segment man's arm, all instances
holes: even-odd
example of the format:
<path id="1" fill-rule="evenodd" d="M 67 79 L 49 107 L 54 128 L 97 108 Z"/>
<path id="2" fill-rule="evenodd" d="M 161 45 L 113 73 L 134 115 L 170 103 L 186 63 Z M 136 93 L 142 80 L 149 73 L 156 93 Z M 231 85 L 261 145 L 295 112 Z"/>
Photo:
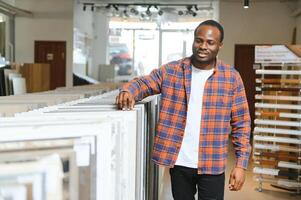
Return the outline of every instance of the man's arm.
<path id="1" fill-rule="evenodd" d="M 229 189 L 235 191 L 240 190 L 245 180 L 245 170 L 247 169 L 248 163 L 249 158 L 251 150 L 250 141 L 250 133 L 251 129 L 250 126 L 251 122 L 249 112 L 248 104 L 243 83 L 240 76 L 238 72 L 236 72 L 237 74 L 236 82 L 234 90 L 232 110 L 231 112 L 232 142 L 234 146 L 236 158 L 237 158 L 235 167 L 232 171 L 230 175 L 229 184 Z"/>
<path id="2" fill-rule="evenodd" d="M 146 97 L 151 95 L 158 94 L 161 92 L 162 79 L 162 75 L 164 68 L 165 67 L 161 67 L 161 68 L 153 70 L 149 75 L 136 78 L 125 84 L 121 87 L 119 95 L 116 98 L 116 103 L 119 109 L 127 110 L 129 109 L 133 109 L 134 105 L 136 101 L 139 101 Z"/>

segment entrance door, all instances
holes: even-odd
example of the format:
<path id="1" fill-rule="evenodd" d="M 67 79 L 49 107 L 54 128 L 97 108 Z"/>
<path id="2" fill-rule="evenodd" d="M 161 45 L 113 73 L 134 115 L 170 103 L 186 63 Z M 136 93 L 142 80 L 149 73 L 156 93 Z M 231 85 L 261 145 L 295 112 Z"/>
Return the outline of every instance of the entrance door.
<path id="1" fill-rule="evenodd" d="M 65 86 L 66 74 L 66 42 L 64 41 L 35 41 L 35 63 L 46 63 L 50 64 L 50 89 L 54 89 L 58 87 L 62 87 Z"/>

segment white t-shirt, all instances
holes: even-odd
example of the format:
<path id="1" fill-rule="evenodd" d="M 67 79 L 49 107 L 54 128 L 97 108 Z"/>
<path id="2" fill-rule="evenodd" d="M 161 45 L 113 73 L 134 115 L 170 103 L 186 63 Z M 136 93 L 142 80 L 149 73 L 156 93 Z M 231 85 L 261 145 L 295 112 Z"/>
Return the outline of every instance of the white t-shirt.
<path id="1" fill-rule="evenodd" d="M 203 70 L 196 68 L 192 66 L 191 92 L 188 104 L 188 107 L 186 123 L 184 134 L 184 137 L 182 143 L 177 160 L 175 165 L 185 166 L 191 168 L 197 168 L 198 164 L 198 158 L 199 140 L 201 120 L 202 109 L 203 97 L 203 93 L 206 81 L 213 73 L 213 69 L 207 70 Z"/>

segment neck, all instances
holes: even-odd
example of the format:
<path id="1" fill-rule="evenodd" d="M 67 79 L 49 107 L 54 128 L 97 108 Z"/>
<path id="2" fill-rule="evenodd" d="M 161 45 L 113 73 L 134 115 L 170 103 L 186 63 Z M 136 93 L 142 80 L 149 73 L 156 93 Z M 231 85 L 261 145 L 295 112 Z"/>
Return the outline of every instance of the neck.
<path id="1" fill-rule="evenodd" d="M 214 68 L 216 64 L 216 59 L 212 60 L 214 61 L 202 62 L 197 61 L 193 58 L 192 57 L 192 62 L 193 66 L 199 69 L 206 70 L 208 70 Z"/>

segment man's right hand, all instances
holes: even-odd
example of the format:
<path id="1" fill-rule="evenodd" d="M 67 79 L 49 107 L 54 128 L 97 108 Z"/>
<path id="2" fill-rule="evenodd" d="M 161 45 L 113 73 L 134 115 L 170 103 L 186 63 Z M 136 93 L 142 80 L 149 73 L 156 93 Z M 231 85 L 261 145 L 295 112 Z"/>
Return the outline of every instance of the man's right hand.
<path id="1" fill-rule="evenodd" d="M 130 93 L 131 92 L 125 91 L 121 91 L 123 92 L 120 92 L 118 96 L 116 98 L 116 102 L 118 109 L 127 110 L 132 110 L 134 108 L 135 102 L 134 98 L 133 97 Z"/>

